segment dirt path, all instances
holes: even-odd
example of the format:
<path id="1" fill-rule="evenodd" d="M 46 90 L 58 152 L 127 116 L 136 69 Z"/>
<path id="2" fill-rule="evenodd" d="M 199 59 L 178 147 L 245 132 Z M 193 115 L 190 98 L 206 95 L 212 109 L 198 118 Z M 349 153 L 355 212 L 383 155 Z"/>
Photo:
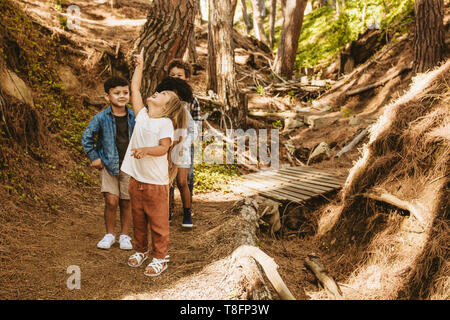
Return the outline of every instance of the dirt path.
<path id="1" fill-rule="evenodd" d="M 192 230 L 181 228 L 181 214 L 174 216 L 170 229 L 171 236 L 169 250 L 171 258 L 168 270 L 155 279 L 143 276 L 144 266 L 134 269 L 127 266 L 126 260 L 133 251 L 120 250 L 117 243 L 109 250 L 101 250 L 96 248 L 97 243 L 104 233 L 103 202 L 99 194 L 89 203 L 84 203 L 59 214 L 50 222 L 45 222 L 47 217 L 37 218 L 33 237 L 27 239 L 27 246 L 22 250 L 21 260 L 11 266 L 12 272 L 10 279 L 0 291 L 0 296 L 9 299 L 120 299 L 127 295 L 143 293 L 150 289 L 165 288 L 182 277 L 199 271 L 205 266 L 218 258 L 212 255 L 213 251 L 201 243 L 202 234 L 220 225 L 228 218 L 221 213 L 238 199 L 232 194 L 209 193 L 195 196 L 193 205 L 195 226 Z M 72 275 L 67 273 L 68 266 L 79 266 L 81 273 L 81 290 L 68 290 L 67 279 Z M 180 202 L 178 197 L 176 212 L 180 212 Z M 115 229 L 119 230 L 119 218 Z"/>

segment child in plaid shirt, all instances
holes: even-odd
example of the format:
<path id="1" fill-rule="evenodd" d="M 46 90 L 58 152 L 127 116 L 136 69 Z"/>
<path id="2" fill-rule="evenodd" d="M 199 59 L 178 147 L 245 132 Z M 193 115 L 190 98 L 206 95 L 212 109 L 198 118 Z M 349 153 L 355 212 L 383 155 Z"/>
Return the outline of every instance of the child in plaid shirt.
<path id="1" fill-rule="evenodd" d="M 194 158 L 194 143 L 191 146 L 190 154 L 191 160 L 189 165 L 185 166 L 181 165 L 178 169 L 177 182 L 180 192 L 183 205 L 183 219 L 182 226 L 189 228 L 193 227 L 191 206 L 193 193 L 194 179 L 194 172 L 193 168 Z M 192 71 L 191 65 L 179 59 L 173 59 L 168 66 L 168 73 L 169 77 L 178 78 L 187 81 L 189 81 Z M 201 128 L 200 124 L 201 120 L 201 110 L 200 105 L 194 94 L 192 101 L 188 106 L 192 118 L 197 128 Z M 171 187 L 170 192 L 170 204 L 169 219 L 171 220 L 172 209 L 173 205 L 174 187 Z"/>

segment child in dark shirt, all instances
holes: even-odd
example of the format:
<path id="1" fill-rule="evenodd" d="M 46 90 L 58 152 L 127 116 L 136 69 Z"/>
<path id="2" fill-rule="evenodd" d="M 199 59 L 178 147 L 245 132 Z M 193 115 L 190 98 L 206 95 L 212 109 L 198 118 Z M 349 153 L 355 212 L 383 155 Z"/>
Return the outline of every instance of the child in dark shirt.
<path id="1" fill-rule="evenodd" d="M 104 215 L 106 231 L 106 235 L 98 242 L 97 247 L 101 249 L 109 249 L 115 242 L 114 228 L 117 208 L 120 207 L 121 225 L 121 234 L 119 238 L 120 249 L 127 250 L 132 250 L 131 239 L 128 234 L 132 221 L 130 199 L 128 192 L 129 176 L 119 170 L 125 155 L 135 124 L 135 116 L 132 110 L 126 107 L 130 100 L 130 90 L 128 81 L 120 77 L 111 77 L 104 83 L 105 97 L 110 103 L 108 107 L 94 116 L 87 127 L 82 136 L 81 143 L 91 162 L 92 167 L 100 170 L 101 188 L 105 202 Z"/>

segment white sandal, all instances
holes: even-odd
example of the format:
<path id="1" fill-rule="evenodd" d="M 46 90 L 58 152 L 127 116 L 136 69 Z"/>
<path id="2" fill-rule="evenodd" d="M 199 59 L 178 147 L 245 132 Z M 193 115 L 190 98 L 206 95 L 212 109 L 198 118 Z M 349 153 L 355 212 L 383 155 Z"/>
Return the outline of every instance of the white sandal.
<path id="1" fill-rule="evenodd" d="M 148 258 L 148 254 L 147 252 L 145 253 L 136 252 L 128 258 L 128 265 L 131 267 L 137 267 L 141 266 L 144 261 Z M 136 259 L 137 263 L 136 265 L 130 264 L 130 260 L 133 260 L 131 259 Z"/>
<path id="2" fill-rule="evenodd" d="M 152 262 L 149 264 L 144 272 L 144 275 L 149 276 L 158 276 L 164 271 L 167 269 L 169 260 L 165 258 L 163 259 L 161 259 L 153 258 Z M 148 273 L 147 268 L 151 267 L 154 270 L 149 272 Z"/>

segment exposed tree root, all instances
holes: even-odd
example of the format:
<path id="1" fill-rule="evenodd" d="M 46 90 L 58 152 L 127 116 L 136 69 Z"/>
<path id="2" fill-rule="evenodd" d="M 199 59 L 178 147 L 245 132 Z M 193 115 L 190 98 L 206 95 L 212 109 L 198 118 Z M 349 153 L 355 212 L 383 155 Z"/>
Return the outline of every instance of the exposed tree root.
<path id="1" fill-rule="evenodd" d="M 422 205 L 418 204 L 420 203 L 414 204 L 400 199 L 393 195 L 383 191 L 379 193 L 368 193 L 362 194 L 366 197 L 378 201 L 382 201 L 397 207 L 401 209 L 409 211 L 411 215 L 415 217 L 421 225 L 424 225 L 426 221 L 424 217 L 425 213 Z"/>
<path id="2" fill-rule="evenodd" d="M 318 257 L 313 254 L 309 254 L 307 258 L 305 259 L 305 263 L 311 270 L 323 286 L 331 296 L 335 299 L 342 300 L 343 298 L 342 292 L 339 286 L 330 275 L 329 275 L 319 257 Z"/>

